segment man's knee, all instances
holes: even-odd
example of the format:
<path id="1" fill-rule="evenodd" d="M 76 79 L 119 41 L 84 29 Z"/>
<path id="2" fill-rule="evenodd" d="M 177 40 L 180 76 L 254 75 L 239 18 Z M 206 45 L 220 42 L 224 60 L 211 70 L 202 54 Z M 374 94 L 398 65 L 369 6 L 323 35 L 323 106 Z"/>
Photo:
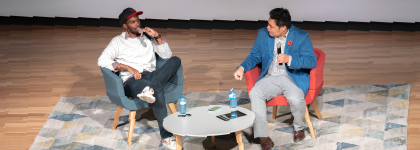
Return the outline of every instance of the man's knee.
<path id="1" fill-rule="evenodd" d="M 158 103 L 162 105 L 162 104 L 166 104 L 164 95 L 164 91 L 155 90 L 155 93 L 152 95 L 154 96 L 156 100 L 155 103 Z"/>
<path id="2" fill-rule="evenodd" d="M 296 95 L 286 97 L 287 100 L 290 105 L 301 105 L 303 103 L 307 104 L 306 103 L 306 102 L 303 95 L 298 94 Z"/>
<path id="3" fill-rule="evenodd" d="M 249 96 L 251 100 L 251 101 L 262 98 L 261 90 L 256 88 L 252 88 L 250 92 L 249 91 Z"/>
<path id="4" fill-rule="evenodd" d="M 182 64 L 181 63 L 181 59 L 180 58 L 176 56 L 172 56 L 170 59 L 172 63 Z"/>

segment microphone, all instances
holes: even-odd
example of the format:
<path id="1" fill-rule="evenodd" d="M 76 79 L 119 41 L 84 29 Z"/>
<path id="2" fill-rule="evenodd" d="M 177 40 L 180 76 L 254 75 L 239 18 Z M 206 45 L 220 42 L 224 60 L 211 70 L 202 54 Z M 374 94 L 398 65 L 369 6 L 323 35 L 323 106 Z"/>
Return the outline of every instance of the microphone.
<path id="1" fill-rule="evenodd" d="M 279 46 L 277 50 L 277 53 L 280 54 L 281 54 L 282 50 L 281 51 L 281 46 Z M 283 65 L 283 63 L 279 63 L 279 65 Z"/>
<path id="2" fill-rule="evenodd" d="M 154 35 L 148 35 L 145 29 L 143 32 L 143 36 L 147 37 L 150 41 L 151 40 L 154 38 Z M 141 34 L 141 30 L 143 30 L 141 28 L 137 31 Z"/>
<path id="3" fill-rule="evenodd" d="M 147 44 L 144 42 L 145 38 L 149 38 L 147 37 L 145 37 L 145 31 L 142 37 L 141 35 L 139 38 L 140 42 L 141 43 L 143 47 L 147 47 Z M 138 32 L 140 33 L 141 31 L 141 27 Z"/>

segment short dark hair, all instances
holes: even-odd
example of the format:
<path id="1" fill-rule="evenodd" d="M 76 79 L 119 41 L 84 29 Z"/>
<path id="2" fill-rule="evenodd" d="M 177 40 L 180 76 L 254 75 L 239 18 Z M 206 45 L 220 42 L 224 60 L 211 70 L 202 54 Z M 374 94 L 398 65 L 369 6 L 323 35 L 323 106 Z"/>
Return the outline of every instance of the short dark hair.
<path id="1" fill-rule="evenodd" d="M 269 12 L 270 18 L 274 19 L 276 21 L 276 25 L 279 27 L 286 26 L 288 30 L 291 26 L 291 17 L 289 12 L 288 9 L 282 8 L 274 8 Z"/>

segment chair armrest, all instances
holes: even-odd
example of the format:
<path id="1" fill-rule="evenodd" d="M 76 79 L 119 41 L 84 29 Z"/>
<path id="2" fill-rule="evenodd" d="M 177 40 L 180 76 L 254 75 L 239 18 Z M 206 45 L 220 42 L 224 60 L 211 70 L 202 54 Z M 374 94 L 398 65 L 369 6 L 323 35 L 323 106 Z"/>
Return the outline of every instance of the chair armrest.
<path id="1" fill-rule="evenodd" d="M 101 71 L 103 74 L 104 81 L 106 86 L 106 89 L 107 93 L 117 96 L 121 96 L 123 97 L 125 96 L 125 92 L 124 91 L 122 79 L 115 74 L 110 70 L 106 68 L 102 67 L 100 67 Z"/>
<path id="2" fill-rule="evenodd" d="M 253 87 L 260 76 L 261 68 L 258 67 L 260 66 L 257 66 L 252 69 L 246 72 L 245 72 L 244 76 L 245 74 L 247 88 L 248 92 L 249 93 Z"/>

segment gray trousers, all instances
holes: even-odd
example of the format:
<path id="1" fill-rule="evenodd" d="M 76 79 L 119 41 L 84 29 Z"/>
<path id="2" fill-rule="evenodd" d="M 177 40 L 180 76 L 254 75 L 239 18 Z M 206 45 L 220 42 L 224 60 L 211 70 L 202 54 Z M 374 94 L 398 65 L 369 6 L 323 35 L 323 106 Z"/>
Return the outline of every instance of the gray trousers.
<path id="1" fill-rule="evenodd" d="M 251 102 L 251 110 L 255 113 L 256 117 L 254 125 L 254 138 L 261 137 L 268 137 L 268 124 L 267 117 L 266 102 L 271 99 L 277 97 L 277 95 L 284 95 L 290 105 L 291 112 L 294 117 L 294 121 L 293 123 L 295 131 L 302 130 L 304 125 L 303 119 L 305 114 L 306 108 L 306 102 L 304 98 L 304 94 L 301 89 L 298 88 L 293 81 L 289 76 L 272 76 L 268 74 L 257 82 L 250 92 L 249 95 Z"/>

